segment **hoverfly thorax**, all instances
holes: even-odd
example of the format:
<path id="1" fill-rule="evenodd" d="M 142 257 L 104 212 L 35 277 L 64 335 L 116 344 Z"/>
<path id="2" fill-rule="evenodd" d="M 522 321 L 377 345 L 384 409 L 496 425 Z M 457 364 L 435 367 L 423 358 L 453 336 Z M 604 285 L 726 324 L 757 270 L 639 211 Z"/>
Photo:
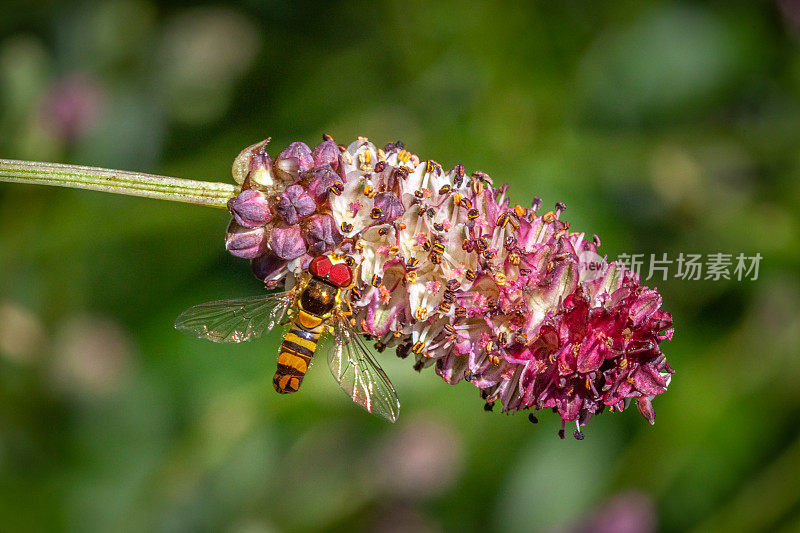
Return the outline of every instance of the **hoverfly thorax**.
<path id="1" fill-rule="evenodd" d="M 333 310 L 336 303 L 336 296 L 340 289 L 325 281 L 316 278 L 312 278 L 305 287 L 301 294 L 299 302 L 302 310 L 321 318 L 325 318 L 329 316 Z"/>

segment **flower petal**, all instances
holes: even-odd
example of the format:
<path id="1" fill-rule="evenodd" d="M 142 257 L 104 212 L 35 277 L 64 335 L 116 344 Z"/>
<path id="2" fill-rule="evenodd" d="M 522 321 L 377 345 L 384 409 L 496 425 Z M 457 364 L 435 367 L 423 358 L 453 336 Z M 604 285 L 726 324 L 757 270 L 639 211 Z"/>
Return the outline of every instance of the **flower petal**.
<path id="1" fill-rule="evenodd" d="M 650 396 L 660 394 L 666 391 L 666 382 L 662 376 L 648 364 L 637 369 L 634 375 L 634 384 L 637 390 L 643 394 Z"/>

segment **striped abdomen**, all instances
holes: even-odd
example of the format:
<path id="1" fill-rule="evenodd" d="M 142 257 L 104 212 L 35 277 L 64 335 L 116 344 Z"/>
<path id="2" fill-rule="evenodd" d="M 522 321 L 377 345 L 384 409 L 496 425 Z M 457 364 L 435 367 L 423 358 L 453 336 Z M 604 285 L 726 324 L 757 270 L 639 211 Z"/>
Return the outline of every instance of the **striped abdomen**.
<path id="1" fill-rule="evenodd" d="M 309 363 L 314 354 L 318 340 L 325 327 L 321 324 L 308 328 L 303 326 L 300 320 L 295 320 L 285 336 L 281 347 L 276 370 L 273 380 L 274 387 L 280 393 L 292 393 L 298 390 L 308 368 Z"/>

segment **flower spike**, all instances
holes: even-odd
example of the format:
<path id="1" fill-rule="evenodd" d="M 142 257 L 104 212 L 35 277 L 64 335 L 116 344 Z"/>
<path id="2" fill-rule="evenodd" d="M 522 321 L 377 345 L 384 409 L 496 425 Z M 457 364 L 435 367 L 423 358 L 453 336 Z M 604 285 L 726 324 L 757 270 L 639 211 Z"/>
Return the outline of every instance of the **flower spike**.
<path id="1" fill-rule="evenodd" d="M 313 151 L 303 143 L 292 143 L 273 161 L 265 152 L 266 141 L 243 150 L 234 166 L 242 191 L 228 204 L 234 220 L 229 231 L 229 251 L 241 257 L 251 258 L 254 273 L 272 287 L 285 282 L 290 287 L 306 268 L 318 269 L 320 256 L 347 257 L 355 278 L 338 280 L 346 285 L 358 331 L 375 340 L 379 352 L 394 346 L 399 357 L 414 356 L 416 370 L 431 366 L 448 384 L 467 380 L 479 389 L 487 411 L 498 405 L 505 412 L 528 410 L 530 420 L 538 423 L 537 410 L 553 409 L 565 423 L 574 424 L 574 438 L 583 440 L 582 426 L 602 410 L 623 411 L 632 400 L 649 423 L 654 423 L 653 398 L 666 391 L 673 371 L 658 345 L 672 336 L 672 316 L 661 308 L 661 295 L 641 285 L 638 275 L 616 262 L 606 262 L 597 254 L 601 239 L 570 231 L 570 224 L 560 219 L 567 207 L 560 201 L 547 211 L 535 197 L 530 208 L 509 205 L 506 186 L 496 187 L 490 175 L 477 170 L 469 176 L 462 164 L 446 171 L 437 161 L 422 161 L 398 141 L 378 148 L 363 137 L 344 148 L 327 136 Z M 587 272 L 581 266 L 587 254 L 600 262 Z"/>

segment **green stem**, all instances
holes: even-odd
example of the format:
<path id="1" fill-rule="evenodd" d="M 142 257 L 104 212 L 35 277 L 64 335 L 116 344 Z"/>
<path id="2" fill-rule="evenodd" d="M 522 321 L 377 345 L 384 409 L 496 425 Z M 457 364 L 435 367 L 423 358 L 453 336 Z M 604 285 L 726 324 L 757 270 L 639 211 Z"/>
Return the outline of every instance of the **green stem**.
<path id="1" fill-rule="evenodd" d="M 161 176 L 141 173 L 72 165 L 0 159 L 0 181 L 59 186 L 100 191 L 189 203 L 218 208 L 226 208 L 227 201 L 236 194 L 237 187 L 232 184 L 208 182 Z"/>

